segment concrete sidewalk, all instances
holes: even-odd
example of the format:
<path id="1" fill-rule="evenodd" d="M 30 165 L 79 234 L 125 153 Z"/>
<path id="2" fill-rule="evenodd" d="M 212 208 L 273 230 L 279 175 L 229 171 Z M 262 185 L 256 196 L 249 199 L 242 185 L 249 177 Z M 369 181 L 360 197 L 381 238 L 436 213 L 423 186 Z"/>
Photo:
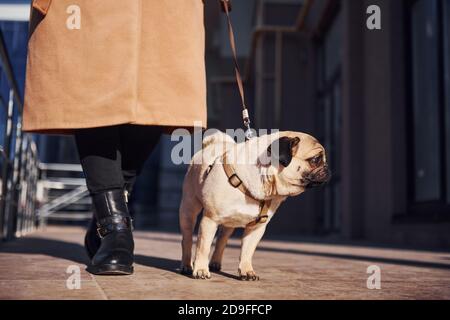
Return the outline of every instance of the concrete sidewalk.
<path id="1" fill-rule="evenodd" d="M 239 249 L 239 239 L 233 239 L 227 249 L 222 273 L 213 275 L 212 280 L 195 280 L 178 274 L 180 251 L 180 235 L 155 232 L 135 232 L 136 248 L 135 274 L 127 277 L 109 277 L 92 276 L 84 270 L 87 259 L 82 244 L 84 229 L 72 227 L 49 227 L 31 235 L 9 243 L 0 244 L 0 299 L 450 299 L 450 253 L 369 248 L 369 247 L 274 241 L 263 241 L 255 254 L 254 267 L 262 279 L 258 282 L 244 282 L 236 279 Z M 365 272 L 370 264 L 381 267 L 381 290 L 368 290 L 365 284 L 369 275 Z M 65 272 L 71 264 L 81 268 L 81 289 L 69 290 L 65 284 L 70 274 Z"/>

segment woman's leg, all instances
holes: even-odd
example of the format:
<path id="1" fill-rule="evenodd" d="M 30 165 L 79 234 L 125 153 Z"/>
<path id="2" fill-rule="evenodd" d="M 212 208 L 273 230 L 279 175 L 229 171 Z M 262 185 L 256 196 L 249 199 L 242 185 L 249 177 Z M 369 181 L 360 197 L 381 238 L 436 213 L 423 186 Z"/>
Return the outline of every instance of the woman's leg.
<path id="1" fill-rule="evenodd" d="M 85 238 L 86 249 L 92 258 L 88 271 L 95 274 L 129 274 L 133 273 L 134 249 L 134 243 L 132 233 L 132 222 L 129 213 L 124 193 L 124 180 L 121 167 L 121 160 L 119 130 L 118 126 L 111 126 L 88 129 L 79 129 L 75 134 L 75 138 L 88 189 L 92 197 L 94 215 L 96 224 L 91 224 Z"/>
<path id="2" fill-rule="evenodd" d="M 109 127 L 90 128 L 77 130 L 75 134 L 75 139 L 81 164 L 85 175 L 87 187 L 91 194 L 95 194 L 107 190 L 118 189 L 122 189 L 124 185 L 124 179 L 122 174 L 120 145 L 119 126 L 107 126 Z"/>
<path id="3" fill-rule="evenodd" d="M 160 139 L 162 129 L 157 127 L 130 125 L 119 125 L 117 126 L 78 130 L 75 136 L 80 156 L 80 160 L 84 170 L 88 187 L 91 194 L 101 193 L 102 191 L 115 189 L 119 190 L 123 189 L 130 194 L 137 177 L 140 173 L 147 159 Z M 85 246 L 88 254 L 91 259 L 94 257 L 101 245 L 101 239 L 97 232 L 97 220 L 94 214 L 85 237 Z"/>
<path id="4" fill-rule="evenodd" d="M 160 127 L 152 126 L 134 125 L 128 124 L 126 125 L 121 125 L 119 129 L 120 140 L 121 166 L 125 187 L 128 193 L 131 193 L 137 178 L 141 172 L 146 161 L 153 151 L 160 139 L 162 130 Z"/>

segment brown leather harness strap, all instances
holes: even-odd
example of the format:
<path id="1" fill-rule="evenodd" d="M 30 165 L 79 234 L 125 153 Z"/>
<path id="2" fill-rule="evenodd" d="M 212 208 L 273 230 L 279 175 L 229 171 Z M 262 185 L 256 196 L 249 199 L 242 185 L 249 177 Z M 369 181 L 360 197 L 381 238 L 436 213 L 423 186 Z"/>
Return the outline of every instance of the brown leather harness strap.
<path id="1" fill-rule="evenodd" d="M 269 217 L 268 215 L 271 203 L 271 200 L 262 201 L 255 199 L 249 191 L 245 187 L 241 180 L 238 176 L 234 168 L 227 160 L 227 154 L 225 153 L 222 157 L 222 164 L 225 172 L 228 178 L 228 182 L 235 188 L 239 190 L 247 196 L 255 200 L 259 201 L 260 207 L 260 211 L 258 216 L 255 220 L 251 222 L 246 225 L 248 227 L 254 226 L 261 223 L 266 223 Z"/>
<path id="2" fill-rule="evenodd" d="M 46 15 L 51 4 L 52 0 L 33 0 L 33 1 L 32 5 L 34 9 L 38 10 L 41 14 Z"/>

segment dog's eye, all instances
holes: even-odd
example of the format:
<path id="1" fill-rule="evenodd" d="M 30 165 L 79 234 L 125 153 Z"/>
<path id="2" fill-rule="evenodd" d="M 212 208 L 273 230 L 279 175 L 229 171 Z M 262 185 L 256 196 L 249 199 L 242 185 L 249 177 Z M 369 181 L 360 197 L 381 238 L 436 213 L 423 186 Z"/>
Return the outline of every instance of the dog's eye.
<path id="1" fill-rule="evenodd" d="M 320 165 L 322 163 L 323 157 L 322 155 L 319 155 L 309 160 L 310 164 L 315 165 L 313 166 L 317 166 Z"/>

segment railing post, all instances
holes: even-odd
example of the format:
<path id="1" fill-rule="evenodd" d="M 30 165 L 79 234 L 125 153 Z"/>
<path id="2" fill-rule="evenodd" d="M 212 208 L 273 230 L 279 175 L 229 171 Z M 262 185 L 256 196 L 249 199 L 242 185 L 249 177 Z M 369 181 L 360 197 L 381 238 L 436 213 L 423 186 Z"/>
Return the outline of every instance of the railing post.
<path id="1" fill-rule="evenodd" d="M 10 185 L 10 170 L 11 166 L 10 155 L 10 151 L 12 140 L 12 130 L 14 102 L 14 94 L 12 88 L 10 91 L 7 112 L 7 120 L 4 133 L 5 141 L 3 148 L 4 154 L 4 164 L 2 170 L 2 188 L 0 208 L 1 224 L 0 226 L 2 239 L 8 239 L 8 228 L 9 224 L 10 216 L 7 204 L 10 199 L 10 194 L 8 186 Z"/>
<path id="2" fill-rule="evenodd" d="M 12 179 L 10 191 L 9 213 L 11 218 L 8 227 L 7 240 L 13 237 L 16 231 L 17 227 L 17 220 L 19 212 L 19 201 L 18 197 L 21 186 L 19 178 L 20 178 L 22 147 L 22 139 L 23 135 L 22 130 L 22 115 L 19 113 L 17 116 L 14 157 L 12 164 Z"/>

